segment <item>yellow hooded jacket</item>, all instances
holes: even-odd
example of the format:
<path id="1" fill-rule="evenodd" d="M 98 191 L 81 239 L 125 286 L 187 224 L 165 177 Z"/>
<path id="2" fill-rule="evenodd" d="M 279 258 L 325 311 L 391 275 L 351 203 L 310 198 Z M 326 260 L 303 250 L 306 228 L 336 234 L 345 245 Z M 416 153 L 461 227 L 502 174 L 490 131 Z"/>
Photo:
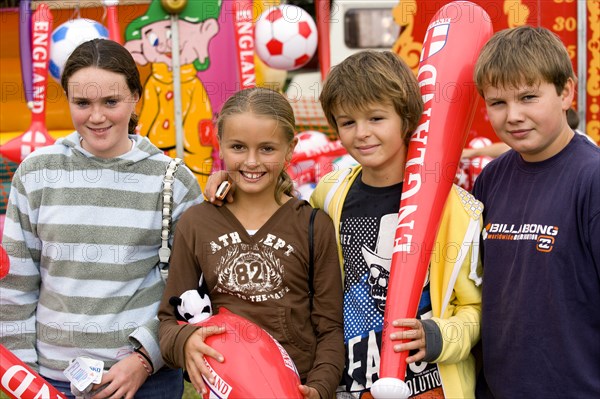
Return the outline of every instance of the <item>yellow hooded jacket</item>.
<path id="1" fill-rule="evenodd" d="M 443 341 L 441 353 L 434 361 L 438 366 L 446 398 L 474 398 L 476 377 L 475 360 L 471 352 L 472 347 L 477 343 L 480 337 L 481 303 L 481 266 L 479 258 L 479 237 L 482 225 L 482 217 L 483 205 L 467 192 L 454 184 L 446 201 L 430 262 L 430 292 L 433 315 L 432 319 L 439 327 Z M 344 169 L 332 172 L 322 178 L 311 196 L 311 205 L 326 211 L 333 220 L 338 241 L 338 252 L 341 266 L 343 264 L 342 251 L 339 239 L 340 220 L 345 199 L 350 187 L 363 168 L 359 165 L 349 169 Z"/>

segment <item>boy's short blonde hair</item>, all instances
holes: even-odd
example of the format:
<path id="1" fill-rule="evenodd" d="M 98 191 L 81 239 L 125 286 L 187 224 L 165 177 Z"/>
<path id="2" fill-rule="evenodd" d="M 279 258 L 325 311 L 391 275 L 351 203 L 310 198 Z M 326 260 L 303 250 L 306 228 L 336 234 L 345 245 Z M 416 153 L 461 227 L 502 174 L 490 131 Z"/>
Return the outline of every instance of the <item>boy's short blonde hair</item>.
<path id="1" fill-rule="evenodd" d="M 328 122 L 333 129 L 339 133 L 336 121 L 333 115 L 334 110 L 342 110 L 346 112 L 362 110 L 374 104 L 392 104 L 402 121 L 402 134 L 407 144 L 411 134 L 417 128 L 423 109 L 423 102 L 416 77 L 406 63 L 395 53 L 388 51 L 372 51 L 368 50 L 353 54 L 337 65 L 331 70 L 325 82 L 319 99 Z"/>
<path id="2" fill-rule="evenodd" d="M 517 88 L 523 85 L 532 86 L 542 83 L 550 83 L 554 85 L 559 95 L 570 77 L 576 83 L 577 81 L 568 52 L 561 40 L 554 33 L 543 27 L 534 27 L 526 25 L 497 32 L 485 45 L 479 55 L 474 72 L 474 77 L 479 93 L 483 96 L 483 90 L 489 86 L 503 88 Z"/>

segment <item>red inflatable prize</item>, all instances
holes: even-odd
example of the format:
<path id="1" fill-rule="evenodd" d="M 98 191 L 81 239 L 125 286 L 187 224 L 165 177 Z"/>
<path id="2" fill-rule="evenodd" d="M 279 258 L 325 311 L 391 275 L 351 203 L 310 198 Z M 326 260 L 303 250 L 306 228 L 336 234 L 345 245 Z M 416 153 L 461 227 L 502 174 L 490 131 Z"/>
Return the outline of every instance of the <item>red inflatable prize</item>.
<path id="1" fill-rule="evenodd" d="M 107 26 L 108 26 L 109 36 L 110 40 L 112 40 L 120 44 L 124 44 L 122 39 L 118 21 L 118 14 L 117 7 L 118 9 L 119 0 L 103 0 L 103 3 L 106 8 Z"/>
<path id="2" fill-rule="evenodd" d="M 390 334 L 397 330 L 391 323 L 394 319 L 415 318 L 444 204 L 451 188 L 462 150 L 473 118 L 478 97 L 473 80 L 474 65 L 481 48 L 493 33 L 490 16 L 478 5 L 465 1 L 456 1 L 443 6 L 433 18 L 425 35 L 419 68 L 418 79 L 425 107 L 419 125 L 412 135 L 409 145 L 393 252 L 383 326 L 379 380 L 372 385 L 371 392 L 376 399 L 409 397 L 410 390 L 404 382 L 408 352 L 394 353 Z"/>
<path id="3" fill-rule="evenodd" d="M 58 391 L 37 373 L 30 368 L 11 352 L 2 345 L 0 345 L 0 389 L 12 399 L 32 399 L 36 398 L 61 399 L 67 399 L 64 395 Z"/>
<path id="4" fill-rule="evenodd" d="M 10 262 L 9 258 L 4 248 L 0 245 L 0 279 L 4 278 L 8 273 L 9 272 Z"/>
<path id="5" fill-rule="evenodd" d="M 222 307 L 219 313 L 197 324 L 204 326 L 221 326 L 226 328 L 224 333 L 208 337 L 205 342 L 223 355 L 225 359 L 222 364 L 209 357 L 204 358 L 214 377 L 214 384 L 210 384 L 205 378 L 205 383 L 211 391 L 204 395 L 204 399 L 277 399 L 281 398 L 296 399 L 303 399 L 297 387 L 301 384 L 299 376 L 294 363 L 283 347 L 265 331 L 255 324 L 242 317 L 237 315 Z"/>
<path id="6" fill-rule="evenodd" d="M 66 397 L 60 393 L 42 377 L 30 368 L 9 350 L 0 344 L 0 390 L 13 399 L 47 398 L 50 399 L 66 399 Z M 3 247 L 0 244 L 0 279 L 4 278 L 9 271 L 9 258 Z"/>
<path id="7" fill-rule="evenodd" d="M 48 133 L 45 121 L 46 109 L 46 94 L 50 53 L 50 37 L 53 25 L 53 17 L 48 6 L 41 2 L 33 15 L 32 22 L 32 44 L 33 74 L 33 94 L 31 111 L 32 115 L 31 124 L 26 132 L 2 145 L 0 152 L 3 156 L 18 164 L 30 153 L 37 148 L 51 144 L 55 141 Z"/>

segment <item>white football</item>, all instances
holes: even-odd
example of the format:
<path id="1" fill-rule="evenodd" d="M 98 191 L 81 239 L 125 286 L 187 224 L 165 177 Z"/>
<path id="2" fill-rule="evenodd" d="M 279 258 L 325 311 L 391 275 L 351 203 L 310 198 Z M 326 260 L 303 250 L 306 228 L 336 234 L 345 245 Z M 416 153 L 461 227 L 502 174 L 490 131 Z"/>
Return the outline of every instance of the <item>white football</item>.
<path id="1" fill-rule="evenodd" d="M 317 29 L 314 21 L 308 12 L 299 7 L 291 5 L 283 5 L 266 10 L 260 16 L 255 27 L 255 49 L 261 60 L 270 67 L 275 69 L 290 70 L 298 69 L 310 61 L 317 47 Z"/>
<path id="2" fill-rule="evenodd" d="M 53 32 L 51 36 L 51 45 L 49 67 L 50 74 L 54 79 L 60 83 L 60 78 L 66 62 L 71 53 L 82 43 L 97 38 L 103 38 L 108 39 L 109 33 L 107 29 L 101 24 L 93 20 L 80 18 L 68 21 L 58 26 Z"/>

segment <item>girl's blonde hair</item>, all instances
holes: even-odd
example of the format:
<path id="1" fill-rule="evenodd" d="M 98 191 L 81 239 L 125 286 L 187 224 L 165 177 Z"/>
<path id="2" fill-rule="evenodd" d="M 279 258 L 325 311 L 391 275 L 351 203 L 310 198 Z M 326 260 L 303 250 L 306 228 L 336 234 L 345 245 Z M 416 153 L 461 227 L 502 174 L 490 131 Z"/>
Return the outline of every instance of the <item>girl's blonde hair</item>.
<path id="1" fill-rule="evenodd" d="M 258 87 L 238 91 L 225 102 L 219 114 L 217 125 L 217 134 L 220 141 L 223 135 L 225 122 L 229 116 L 236 115 L 248 112 L 258 116 L 263 116 L 271 118 L 277 122 L 277 126 L 281 129 L 288 143 L 293 142 L 295 135 L 295 119 L 293 110 L 287 99 L 279 92 L 267 88 L 259 87 Z M 275 200 L 281 205 L 281 195 L 294 196 L 294 186 L 291 178 L 283 167 L 278 179 L 275 191 Z"/>

